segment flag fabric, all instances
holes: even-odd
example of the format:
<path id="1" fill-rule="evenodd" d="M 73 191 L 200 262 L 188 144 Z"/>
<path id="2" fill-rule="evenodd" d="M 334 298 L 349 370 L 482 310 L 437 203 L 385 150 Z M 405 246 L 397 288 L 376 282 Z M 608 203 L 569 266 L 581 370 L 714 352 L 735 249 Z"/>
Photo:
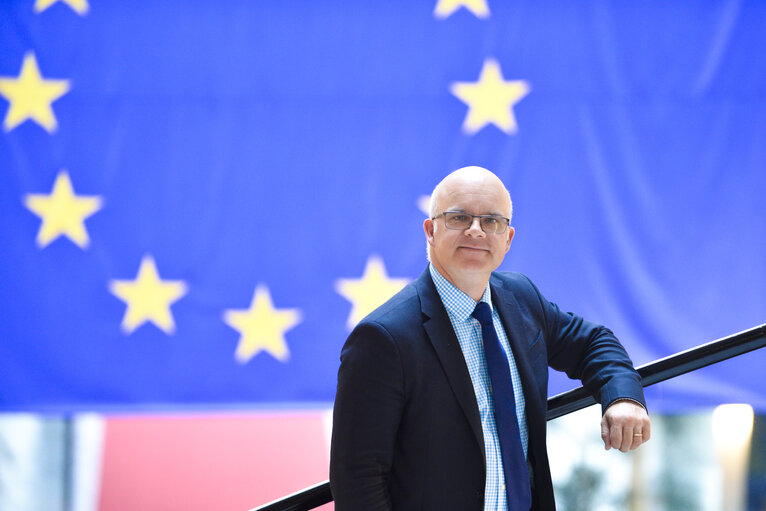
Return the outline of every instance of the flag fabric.
<path id="1" fill-rule="evenodd" d="M 465 165 L 483 165 L 503 178 L 513 196 L 516 237 L 501 269 L 527 273 L 551 302 L 613 328 L 638 365 L 766 322 L 766 62 L 766 3 L 741 1 L 608 3 L 465 0 L 358 2 L 342 1 L 179 1 L 17 0 L 0 5 L 0 410 L 51 412 L 237 407 L 303 407 L 333 401 L 340 349 L 353 324 L 425 269 L 423 224 L 432 187 L 450 171 Z M 668 409 L 744 400 L 766 410 L 765 354 L 755 352 L 661 385 L 649 393 L 650 405 Z M 556 376 L 551 394 L 575 385 Z"/>

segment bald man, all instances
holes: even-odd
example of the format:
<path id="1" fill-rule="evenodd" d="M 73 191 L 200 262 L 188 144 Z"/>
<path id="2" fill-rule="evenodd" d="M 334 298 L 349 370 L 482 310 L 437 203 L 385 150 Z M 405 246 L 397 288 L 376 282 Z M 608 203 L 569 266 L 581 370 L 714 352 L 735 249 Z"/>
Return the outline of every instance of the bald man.
<path id="1" fill-rule="evenodd" d="M 626 451 L 637 448 L 651 436 L 641 383 L 625 350 L 609 329 L 560 310 L 555 304 L 547 301 L 528 278 L 517 273 L 495 271 L 509 250 L 515 231 L 510 225 L 512 205 L 508 191 L 498 177 L 481 167 L 466 167 L 453 172 L 438 184 L 431 195 L 430 217 L 423 222 L 430 263 L 421 276 L 359 323 L 350 335 L 342 351 L 334 413 L 330 476 L 336 511 L 403 510 L 444 511 L 482 511 L 555 510 L 555 505 L 546 448 L 546 419 L 548 366 L 581 380 L 602 406 L 601 432 L 606 447 Z"/>

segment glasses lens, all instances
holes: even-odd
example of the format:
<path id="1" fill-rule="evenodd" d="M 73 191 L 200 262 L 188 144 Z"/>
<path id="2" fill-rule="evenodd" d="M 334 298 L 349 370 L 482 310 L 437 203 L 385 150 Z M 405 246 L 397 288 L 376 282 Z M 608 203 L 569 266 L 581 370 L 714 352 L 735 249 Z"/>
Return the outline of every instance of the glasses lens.
<path id="1" fill-rule="evenodd" d="M 507 224 L 506 224 L 504 219 L 499 217 L 485 217 L 481 219 L 481 227 L 483 231 L 489 234 L 502 234 L 505 230 Z"/>
<path id="2" fill-rule="evenodd" d="M 471 225 L 473 218 L 472 216 L 467 214 L 461 213 L 456 213 L 453 212 L 449 213 L 444 214 L 446 226 L 451 229 L 456 229 L 460 230 L 467 229 Z"/>

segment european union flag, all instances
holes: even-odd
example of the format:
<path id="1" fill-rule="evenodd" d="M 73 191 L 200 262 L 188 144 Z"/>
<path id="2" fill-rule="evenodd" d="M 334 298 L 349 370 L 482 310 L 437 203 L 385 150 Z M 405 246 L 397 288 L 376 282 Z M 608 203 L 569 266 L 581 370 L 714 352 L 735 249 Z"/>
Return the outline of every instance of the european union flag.
<path id="1" fill-rule="evenodd" d="M 421 227 L 430 190 L 447 172 L 468 164 L 489 167 L 506 182 L 514 200 L 516 239 L 501 269 L 526 272 L 550 300 L 614 329 L 639 364 L 764 322 L 766 307 L 766 64 L 765 4 L 761 2 L 554 2 L 550 9 L 531 1 L 452 0 L 361 2 L 262 1 L 132 2 L 87 0 L 21 0 L 2 3 L 0 17 L 0 410 L 56 411 L 326 403 L 333 400 L 340 348 L 351 326 L 425 269 L 425 242 Z M 666 408 L 737 400 L 766 409 L 763 353 L 663 384 L 655 395 Z M 551 393 L 573 385 L 558 378 Z"/>

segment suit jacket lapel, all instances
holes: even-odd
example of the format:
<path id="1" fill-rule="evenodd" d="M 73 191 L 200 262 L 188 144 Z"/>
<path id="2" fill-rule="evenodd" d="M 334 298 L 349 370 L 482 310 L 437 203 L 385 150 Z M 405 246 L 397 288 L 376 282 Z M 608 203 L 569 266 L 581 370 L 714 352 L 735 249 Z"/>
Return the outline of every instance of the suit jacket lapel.
<path id="1" fill-rule="evenodd" d="M 463 353 L 445 308 L 440 298 L 427 268 L 416 283 L 421 302 L 421 311 L 425 315 L 424 326 L 427 335 L 435 350 L 457 400 L 464 412 L 484 457 L 484 442 L 480 416 L 473 386 Z"/>
<path id="2" fill-rule="evenodd" d="M 545 427 L 545 414 L 543 410 L 543 405 L 536 390 L 536 381 L 529 358 L 529 334 L 525 332 L 525 326 L 528 322 L 525 318 L 529 314 L 525 307 L 519 303 L 511 289 L 506 288 L 500 278 L 494 275 L 490 280 L 493 304 L 497 309 L 507 334 L 522 383 L 525 398 L 527 422 L 531 433 L 534 427 Z"/>

